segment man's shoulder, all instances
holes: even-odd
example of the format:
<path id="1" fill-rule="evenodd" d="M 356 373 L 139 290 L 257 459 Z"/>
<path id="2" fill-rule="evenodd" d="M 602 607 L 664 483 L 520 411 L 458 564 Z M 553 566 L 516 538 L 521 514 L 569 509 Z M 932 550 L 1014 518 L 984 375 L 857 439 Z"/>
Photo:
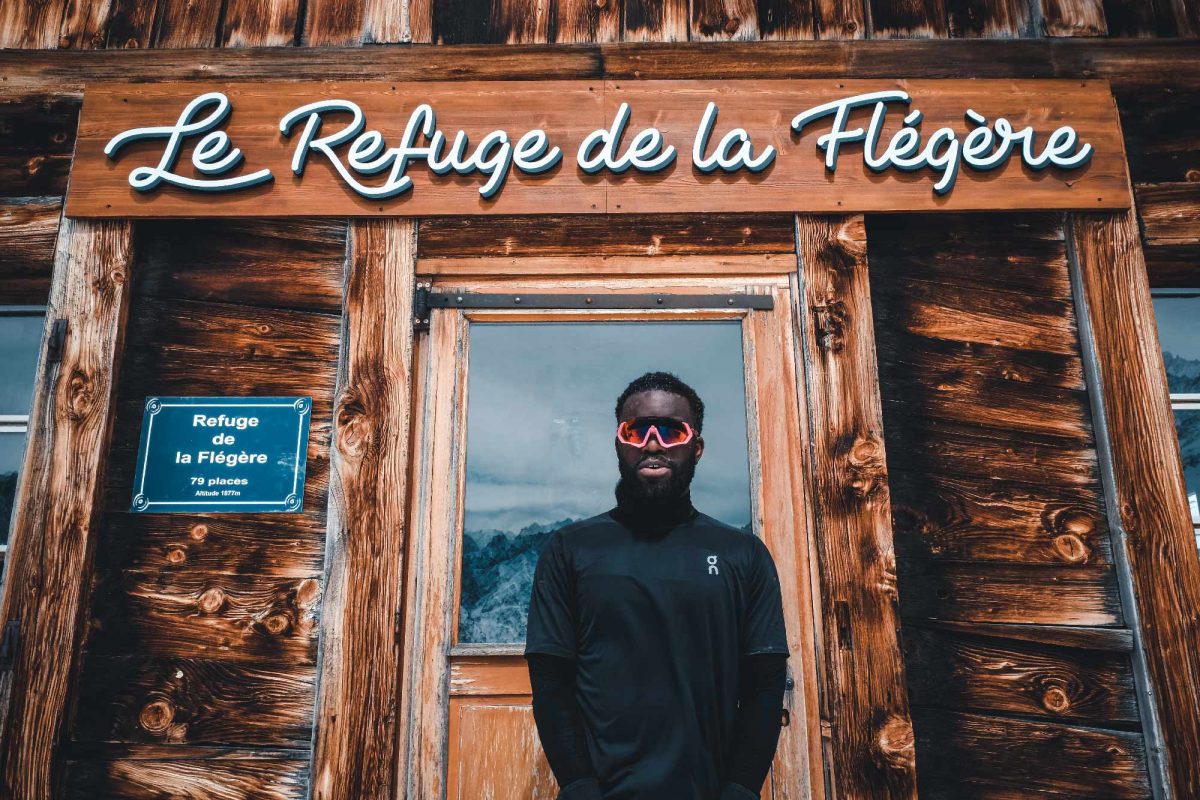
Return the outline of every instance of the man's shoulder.
<path id="1" fill-rule="evenodd" d="M 576 540 L 598 530 L 605 529 L 617 524 L 607 511 L 594 516 L 574 521 L 556 529 L 552 532 L 551 536 L 560 538 L 565 542 Z"/>
<path id="2" fill-rule="evenodd" d="M 749 556 L 761 556 L 765 553 L 769 556 L 769 552 L 764 542 L 748 527 L 736 527 L 701 512 L 697 514 L 696 522 L 707 528 L 711 535 L 715 535 L 721 542 L 737 552 L 743 553 Z"/>

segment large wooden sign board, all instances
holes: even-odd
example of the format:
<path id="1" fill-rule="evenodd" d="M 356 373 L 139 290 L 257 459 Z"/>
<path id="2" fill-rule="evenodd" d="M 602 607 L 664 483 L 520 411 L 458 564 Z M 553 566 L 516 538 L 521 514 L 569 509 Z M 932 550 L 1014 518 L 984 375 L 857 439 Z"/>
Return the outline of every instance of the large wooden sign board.
<path id="1" fill-rule="evenodd" d="M 430 82 L 426 83 L 284 83 L 91 85 L 86 89 L 67 203 L 69 217 L 237 217 L 798 211 L 809 212 L 952 211 L 1020 209 L 1118 209 L 1130 207 L 1130 192 L 1116 108 L 1107 83 L 1045 80 L 848 80 L 616 81 Z"/>

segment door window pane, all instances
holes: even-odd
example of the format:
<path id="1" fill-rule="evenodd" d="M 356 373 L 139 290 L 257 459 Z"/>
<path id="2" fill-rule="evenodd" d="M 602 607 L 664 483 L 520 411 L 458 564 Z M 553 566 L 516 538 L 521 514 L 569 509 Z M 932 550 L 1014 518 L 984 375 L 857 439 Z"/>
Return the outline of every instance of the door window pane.
<path id="1" fill-rule="evenodd" d="M 615 505 L 614 490 L 618 476 L 614 441 L 616 400 L 629 382 L 647 371 L 670 371 L 694 388 L 706 405 L 703 429 L 705 452 L 692 483 L 692 502 L 700 510 L 734 526 L 748 528 L 751 519 L 745 393 L 740 322 L 634 322 L 522 324 L 482 323 L 470 326 L 465 503 L 458 640 L 462 643 L 523 643 L 534 567 L 548 533 L 570 522 L 603 513 Z"/>
<path id="2" fill-rule="evenodd" d="M 1171 394 L 1200 394 L 1200 294 L 1194 295 L 1170 295 L 1153 297 L 1158 331 Z"/>
<path id="3" fill-rule="evenodd" d="M 1193 409 L 1176 409 L 1174 413 L 1176 429 L 1179 439 L 1183 463 L 1186 489 L 1193 523 L 1200 526 L 1200 408 Z"/>
<path id="4" fill-rule="evenodd" d="M 43 313 L 15 312 L 0 306 L 0 415 L 27 415 L 31 401 L 44 317 Z"/>

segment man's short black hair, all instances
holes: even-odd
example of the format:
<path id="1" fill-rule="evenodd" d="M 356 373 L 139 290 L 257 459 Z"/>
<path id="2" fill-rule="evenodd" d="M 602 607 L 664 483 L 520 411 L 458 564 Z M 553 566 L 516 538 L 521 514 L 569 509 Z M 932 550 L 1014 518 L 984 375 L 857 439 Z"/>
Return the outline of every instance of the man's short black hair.
<path id="1" fill-rule="evenodd" d="M 618 399 L 615 408 L 616 420 L 621 421 L 621 412 L 624 404 L 629 397 L 635 394 L 647 391 L 660 390 L 683 397 L 688 403 L 695 419 L 695 428 L 697 433 L 702 431 L 704 412 L 704 404 L 694 389 L 671 373 L 659 371 L 653 371 L 644 374 L 630 382 Z"/>

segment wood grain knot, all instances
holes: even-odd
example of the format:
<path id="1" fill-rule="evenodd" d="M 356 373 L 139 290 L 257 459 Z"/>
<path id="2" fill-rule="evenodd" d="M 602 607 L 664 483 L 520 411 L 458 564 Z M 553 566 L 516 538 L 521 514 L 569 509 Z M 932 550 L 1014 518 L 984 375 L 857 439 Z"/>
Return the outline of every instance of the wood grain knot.
<path id="1" fill-rule="evenodd" d="M 220 611 L 226 603 L 226 596 L 224 591 L 217 587 L 213 587 L 204 591 L 200 596 L 198 600 L 198 605 L 201 611 L 205 613 L 215 613 Z"/>
<path id="2" fill-rule="evenodd" d="M 145 704 L 139 714 L 138 721 L 140 726 L 150 733 L 159 734 L 165 733 L 173 722 L 175 710 L 173 705 L 166 700 L 158 699 Z"/>
<path id="3" fill-rule="evenodd" d="M 1064 562 L 1075 564 L 1080 564 L 1089 560 L 1091 549 L 1077 536 L 1065 534 L 1055 537 L 1052 541 L 1052 545 L 1055 552 Z"/>
<path id="4" fill-rule="evenodd" d="M 266 617 L 262 622 L 263 628 L 272 635 L 277 636 L 287 633 L 291 627 L 291 619 L 286 613 L 275 613 Z"/>
<path id="5" fill-rule="evenodd" d="M 1061 687 L 1053 686 L 1046 689 L 1041 700 L 1043 707 L 1052 713 L 1061 714 L 1069 710 L 1071 703 L 1068 693 Z"/>
<path id="6" fill-rule="evenodd" d="M 82 420 L 86 418 L 94 406 L 94 380 L 85 372 L 78 369 L 72 369 L 65 387 L 68 416 L 74 420 Z"/>
<path id="7" fill-rule="evenodd" d="M 820 305 L 812 307 L 816 342 L 819 349 L 831 352 L 839 352 L 844 346 L 844 333 L 846 326 L 847 314 L 844 304 L 837 302 L 824 305 Z"/>
<path id="8" fill-rule="evenodd" d="M 848 473 L 845 483 L 851 497 L 862 499 L 873 495 L 886 485 L 886 467 L 882 443 L 875 436 L 856 436 L 846 450 L 846 465 Z"/>
<path id="9" fill-rule="evenodd" d="M 1060 558 L 1068 563 L 1083 563 L 1090 559 L 1092 549 L 1088 541 L 1096 531 L 1098 522 L 1093 513 L 1081 507 L 1049 505 L 1044 510 L 1042 516 L 1042 525 L 1053 534 L 1052 544 L 1055 552 Z"/>
<path id="10" fill-rule="evenodd" d="M 186 550 L 181 547 L 174 547 L 169 550 L 166 556 L 167 561 L 172 564 L 179 564 L 186 561 Z"/>
<path id="11" fill-rule="evenodd" d="M 35 156 L 27 160 L 25 167 L 27 175 L 31 177 L 38 175 L 47 159 L 43 156 Z"/>
<path id="12" fill-rule="evenodd" d="M 882 764 L 890 769 L 907 772 L 913 770 L 915 765 L 915 738 L 911 723 L 906 719 L 893 715 L 881 726 L 877 739 L 877 753 Z"/>
<path id="13" fill-rule="evenodd" d="M 336 433 L 337 449 L 340 454 L 350 459 L 359 459 L 368 451 L 371 439 L 371 421 L 363 400 L 357 391 L 352 387 L 345 390 L 338 405 L 336 420 Z"/>
<path id="14" fill-rule="evenodd" d="M 207 525 L 201 523 L 192 526 L 189 531 L 189 534 L 191 538 L 197 541 L 202 541 L 207 537 L 209 530 Z"/>
<path id="15" fill-rule="evenodd" d="M 305 609 L 315 606 L 319 599 L 321 590 L 319 581 L 313 578 L 309 578 L 301 581 L 297 586 L 295 600 L 298 607 Z"/>

